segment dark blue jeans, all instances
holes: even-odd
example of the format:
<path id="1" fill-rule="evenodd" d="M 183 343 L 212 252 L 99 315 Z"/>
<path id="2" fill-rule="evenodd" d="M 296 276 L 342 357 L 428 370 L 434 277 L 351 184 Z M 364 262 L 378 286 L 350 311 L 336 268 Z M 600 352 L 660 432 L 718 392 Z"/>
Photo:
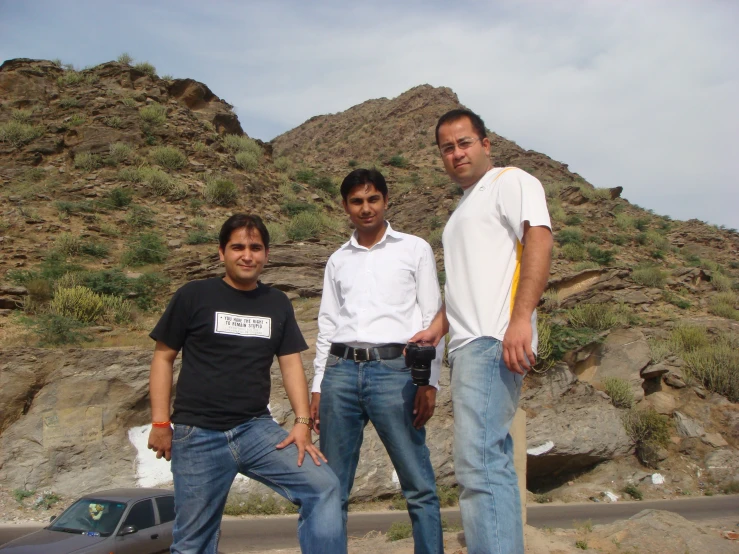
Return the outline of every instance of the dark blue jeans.
<path id="1" fill-rule="evenodd" d="M 171 554 L 216 554 L 221 520 L 229 490 L 236 475 L 240 473 L 261 482 L 299 506 L 298 538 L 302 553 L 325 554 L 346 554 L 346 539 L 345 526 L 341 525 L 341 511 L 338 479 L 327 465 L 316 466 L 307 454 L 301 468 L 297 466 L 297 447 L 293 444 L 279 451 L 274 447 L 288 435 L 269 415 L 252 419 L 228 431 L 214 431 L 186 425 L 175 425 L 172 446 L 172 469 L 174 480 L 176 516 L 173 533 L 174 537 Z"/>
<path id="2" fill-rule="evenodd" d="M 329 355 L 321 388 L 320 416 L 321 428 L 320 441 L 321 449 L 339 479 L 341 489 L 342 521 L 346 524 L 349 495 L 353 484 L 363 438 L 363 431 L 368 421 L 372 422 L 389 455 L 398 476 L 412 523 L 416 554 L 443 554 L 443 542 L 440 513 L 434 473 L 425 441 L 425 429 L 416 430 L 413 426 L 413 408 L 416 390 L 403 358 L 369 362 L 356 362 Z"/>

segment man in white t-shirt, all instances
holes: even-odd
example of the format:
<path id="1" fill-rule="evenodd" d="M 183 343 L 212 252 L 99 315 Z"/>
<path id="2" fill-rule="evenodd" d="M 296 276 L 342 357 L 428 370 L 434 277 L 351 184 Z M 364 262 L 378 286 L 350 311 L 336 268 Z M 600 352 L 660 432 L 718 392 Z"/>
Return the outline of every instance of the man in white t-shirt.
<path id="1" fill-rule="evenodd" d="M 442 554 L 443 550 L 441 520 L 434 473 L 425 439 L 425 423 L 433 415 L 443 347 L 439 343 L 428 384 L 415 386 L 403 355 L 405 344 L 412 335 L 430 324 L 442 304 L 435 261 L 431 246 L 421 238 L 394 230 L 384 218 L 388 203 L 388 187 L 381 173 L 373 169 L 356 169 L 348 174 L 341 185 L 343 206 L 355 228 L 352 238 L 331 255 L 325 269 L 324 285 L 318 319 L 319 332 L 316 343 L 315 374 L 312 387 L 311 414 L 320 433 L 320 447 L 340 482 L 343 521 L 346 526 L 348 501 L 358 463 L 364 428 L 371 421 L 389 455 L 408 505 L 416 554 Z M 390 481 L 391 475 L 376 475 Z"/>
<path id="2" fill-rule="evenodd" d="M 461 489 L 460 506 L 469 554 L 524 554 L 519 492 L 513 461 L 513 445 L 509 431 L 517 406 L 523 377 L 535 362 L 537 342 L 535 309 L 546 286 L 551 259 L 552 241 L 551 226 L 542 185 L 535 177 L 517 168 L 494 168 L 490 156 L 491 147 L 482 119 L 470 110 L 458 109 L 444 114 L 437 123 L 436 138 L 447 174 L 464 189 L 464 195 L 445 227 L 443 238 L 446 277 L 445 302 L 429 328 L 415 335 L 411 340 L 437 343 L 449 332 L 449 357 L 452 370 L 451 384 L 455 424 L 455 473 Z"/>

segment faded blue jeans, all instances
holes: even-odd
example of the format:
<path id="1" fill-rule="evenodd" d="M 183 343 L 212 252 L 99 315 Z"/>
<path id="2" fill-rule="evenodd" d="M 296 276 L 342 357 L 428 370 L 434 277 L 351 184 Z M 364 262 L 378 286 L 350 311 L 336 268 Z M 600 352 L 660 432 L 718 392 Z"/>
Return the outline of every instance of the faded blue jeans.
<path id="1" fill-rule="evenodd" d="M 229 490 L 237 473 L 241 473 L 264 484 L 299 506 L 298 537 L 302 553 L 316 554 L 346 554 L 346 531 L 341 522 L 341 510 L 338 479 L 327 465 L 316 466 L 307 454 L 301 468 L 297 466 L 298 449 L 293 443 L 280 451 L 274 447 L 288 435 L 269 415 L 252 419 L 228 431 L 215 431 L 187 425 L 175 425 L 172 444 L 172 470 L 174 478 L 175 504 L 176 515 L 173 533 L 172 554 L 216 554 L 221 520 Z"/>
<path id="2" fill-rule="evenodd" d="M 443 541 L 439 503 L 436 491 L 435 477 L 428 449 L 425 444 L 425 428 L 415 429 L 412 424 L 414 418 L 413 409 L 416 390 L 403 357 L 387 360 L 367 362 L 356 362 L 329 355 L 321 387 L 320 416 L 320 440 L 321 450 L 339 479 L 341 488 L 342 520 L 346 525 L 349 495 L 354 481 L 365 425 L 372 422 L 392 461 L 407 503 L 412 526 L 416 554 L 443 554 Z"/>
<path id="3" fill-rule="evenodd" d="M 502 358 L 502 343 L 491 337 L 480 337 L 449 353 L 451 369 L 451 385 L 454 419 L 454 456 L 456 477 L 460 486 L 460 506 L 468 554 L 524 554 L 519 488 L 513 458 L 513 443 L 509 430 L 517 408 L 523 377 L 508 370 Z"/>

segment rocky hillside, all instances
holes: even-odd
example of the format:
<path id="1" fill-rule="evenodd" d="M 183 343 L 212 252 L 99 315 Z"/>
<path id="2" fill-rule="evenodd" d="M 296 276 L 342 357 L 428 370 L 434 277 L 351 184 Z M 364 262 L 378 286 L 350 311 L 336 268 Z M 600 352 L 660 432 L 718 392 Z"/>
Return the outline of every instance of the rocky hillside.
<path id="1" fill-rule="evenodd" d="M 146 393 L 147 335 L 172 290 L 188 280 L 221 274 L 214 235 L 225 216 L 239 210 L 263 214 L 274 241 L 264 281 L 289 292 L 309 344 L 316 338 L 315 320 L 324 262 L 349 232 L 337 193 L 340 180 L 352 167 L 377 166 L 389 178 L 391 205 L 390 218 L 396 228 L 426 237 L 435 248 L 442 281 L 440 233 L 461 192 L 446 178 L 433 140 L 437 116 L 460 105 L 452 90 L 422 85 L 392 99 L 371 100 L 338 114 L 317 116 L 266 144 L 248 137 L 228 104 L 200 82 L 159 77 L 153 67 L 123 59 L 80 71 L 42 60 L 7 60 L 0 68 L 0 481 L 11 490 L 53 488 L 65 493 L 141 481 L 143 471 L 129 432 L 149 421 Z M 541 306 L 541 360 L 536 373 L 527 378 L 523 404 L 528 416 L 529 483 L 538 501 L 598 498 L 606 488 L 620 494 L 663 496 L 739 490 L 739 330 L 738 325 L 739 235 L 698 221 L 673 221 L 627 202 L 628 188 L 598 189 L 560 163 L 489 132 L 496 165 L 516 165 L 536 175 L 545 185 L 557 241 L 550 285 Z M 355 490 L 356 498 L 369 499 L 396 493 L 391 467 L 372 429 L 368 430 Z M 430 447 L 440 483 L 453 486 L 450 396 L 445 388 L 429 428 Z M 291 420 L 283 388 L 274 387 L 271 406 L 279 422 Z M 306 368 L 312 367 L 310 350 L 303 356 Z M 652 485 L 656 470 L 667 480 Z"/>

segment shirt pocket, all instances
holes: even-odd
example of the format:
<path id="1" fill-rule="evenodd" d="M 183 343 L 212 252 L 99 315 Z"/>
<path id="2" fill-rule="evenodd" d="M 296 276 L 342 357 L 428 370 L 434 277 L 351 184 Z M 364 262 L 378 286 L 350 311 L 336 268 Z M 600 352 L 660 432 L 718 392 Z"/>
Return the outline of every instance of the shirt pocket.
<path id="1" fill-rule="evenodd" d="M 376 279 L 377 289 L 375 293 L 382 302 L 393 305 L 399 305 L 416 302 L 416 290 L 415 275 L 413 269 L 409 267 L 402 266 L 378 271 Z"/>

